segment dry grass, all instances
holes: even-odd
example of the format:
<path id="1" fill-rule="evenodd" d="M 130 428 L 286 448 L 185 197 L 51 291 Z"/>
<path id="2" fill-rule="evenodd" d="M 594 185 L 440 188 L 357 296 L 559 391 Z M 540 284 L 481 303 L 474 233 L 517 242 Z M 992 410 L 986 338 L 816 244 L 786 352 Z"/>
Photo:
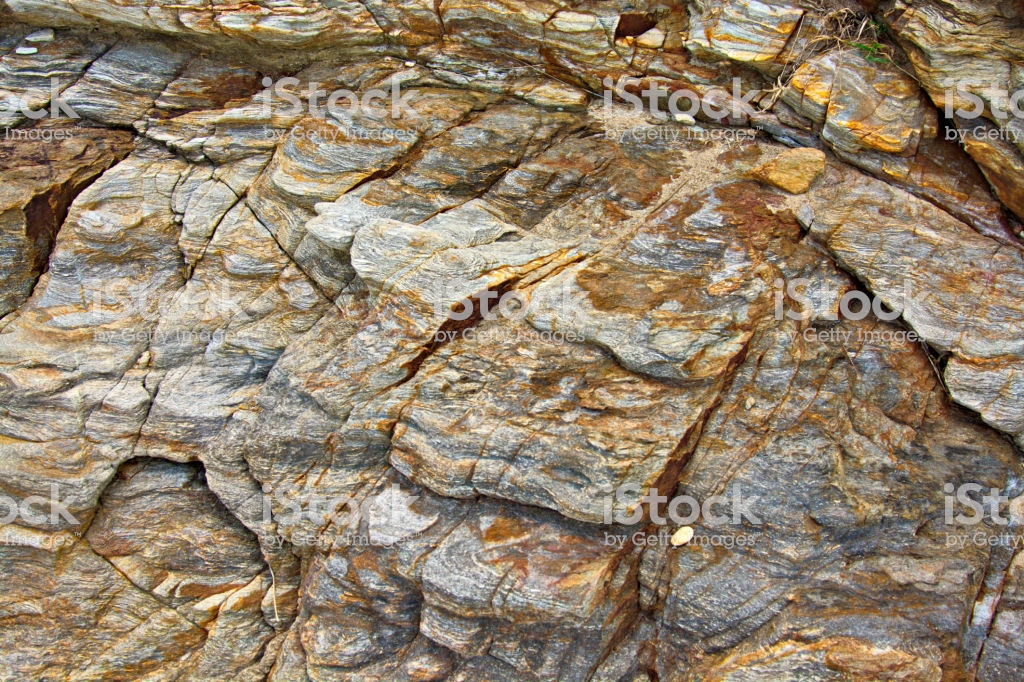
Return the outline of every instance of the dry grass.
<path id="1" fill-rule="evenodd" d="M 773 87 L 767 90 L 766 108 L 770 109 L 789 85 L 795 72 L 800 65 L 821 54 L 838 50 L 857 50 L 868 62 L 892 65 L 916 79 L 914 75 L 900 65 L 898 51 L 890 44 L 883 42 L 887 38 L 888 28 L 863 11 L 842 5 L 835 0 L 819 0 L 809 3 L 810 19 L 804 18 L 790 43 L 799 47 L 786 62 Z M 801 33 L 810 21 L 817 25 L 818 34 L 801 42 Z"/>

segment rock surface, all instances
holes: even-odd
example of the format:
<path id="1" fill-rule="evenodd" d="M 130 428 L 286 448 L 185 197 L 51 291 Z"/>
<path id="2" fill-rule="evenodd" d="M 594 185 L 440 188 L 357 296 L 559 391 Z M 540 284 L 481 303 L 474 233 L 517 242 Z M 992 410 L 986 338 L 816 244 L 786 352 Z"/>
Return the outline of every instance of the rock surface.
<path id="1" fill-rule="evenodd" d="M 813 182 L 825 169 L 826 156 L 822 151 L 811 148 L 800 148 L 783 151 L 779 156 L 754 170 L 754 177 L 767 183 L 793 194 L 802 194 L 807 192 Z"/>
<path id="2" fill-rule="evenodd" d="M 81 680 L 969 680 L 1011 682 L 1024 667 L 1021 626 L 1024 610 L 1024 253 L 1019 218 L 1024 217 L 1024 116 L 1012 115 L 1024 54 L 1016 6 L 958 0 L 881 3 L 717 0 L 581 3 L 541 0 L 345 1 L 201 6 L 85 0 L 2 0 L 0 42 L 0 584 L 3 588 L 0 679 Z M 686 90 L 710 106 L 686 114 L 668 106 Z"/>
<path id="3" fill-rule="evenodd" d="M 79 192 L 105 170 L 126 155 L 130 148 L 131 136 L 125 132 L 93 127 L 42 124 L 33 127 L 17 129 L 24 137 L 5 136 L 0 142 L 0 179 L 0 263 L 3 273 L 0 283 L 0 316 L 11 312 L 27 299 L 38 277 L 46 267 L 56 234 L 67 213 L 68 208 Z"/>

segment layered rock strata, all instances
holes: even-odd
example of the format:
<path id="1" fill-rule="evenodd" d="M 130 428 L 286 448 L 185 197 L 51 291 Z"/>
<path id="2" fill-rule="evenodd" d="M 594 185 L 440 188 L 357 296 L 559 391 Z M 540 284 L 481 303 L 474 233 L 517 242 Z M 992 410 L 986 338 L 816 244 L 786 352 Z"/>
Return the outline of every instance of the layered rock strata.
<path id="1" fill-rule="evenodd" d="M 586 2 L 529 1 L 353 2 L 192 6 L 79 0 L 4 0 L 0 16 L 0 451 L 1 679 L 103 680 L 1014 680 L 1021 668 L 1024 393 L 1024 209 L 1012 92 L 1022 87 L 1020 13 L 1006 3 Z M 715 106 L 731 105 L 733 80 L 761 93 L 730 117 L 665 115 L 671 93 L 690 89 Z M 321 111 L 284 98 L 344 90 L 375 104 Z M 626 95 L 654 91 L 654 108 L 637 112 Z"/>

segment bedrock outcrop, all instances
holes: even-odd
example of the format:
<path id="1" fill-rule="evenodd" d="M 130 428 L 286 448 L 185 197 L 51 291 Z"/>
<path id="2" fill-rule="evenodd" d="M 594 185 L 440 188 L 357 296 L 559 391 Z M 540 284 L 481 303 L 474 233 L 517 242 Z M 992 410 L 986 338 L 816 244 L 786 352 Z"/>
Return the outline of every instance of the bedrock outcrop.
<path id="1" fill-rule="evenodd" d="M 0 680 L 944 680 L 1013 681 L 1024 667 L 1024 466 L 1024 180 L 1024 131 L 1012 98 L 1022 81 L 1021 14 L 1011 2 L 579 2 L 500 0 L 206 5 L 94 0 L 3 0 L 0 12 L 0 388 Z M 713 107 L 673 116 L 667 102 L 686 89 Z M 324 110 L 304 100 L 318 91 L 349 93 Z"/>

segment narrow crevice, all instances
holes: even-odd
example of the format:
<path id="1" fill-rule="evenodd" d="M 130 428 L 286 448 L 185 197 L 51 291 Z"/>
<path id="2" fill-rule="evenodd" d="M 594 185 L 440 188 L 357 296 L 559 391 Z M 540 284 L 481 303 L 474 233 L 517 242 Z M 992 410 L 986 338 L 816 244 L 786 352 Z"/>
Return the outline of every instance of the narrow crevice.
<path id="1" fill-rule="evenodd" d="M 493 288 L 488 288 L 471 296 L 468 300 L 473 303 L 473 311 L 464 319 L 460 320 L 449 317 L 438 329 L 427 344 L 423 347 L 420 353 L 401 367 L 406 370 L 406 376 L 390 388 L 394 388 L 408 382 L 415 376 L 423 363 L 440 348 L 448 343 L 461 332 L 476 326 L 483 319 L 482 300 L 478 295 L 486 291 L 494 292 L 499 299 L 512 288 L 520 279 L 512 278 Z"/>
<path id="2" fill-rule="evenodd" d="M 293 257 L 284 247 L 277 238 L 276 236 L 246 203 L 246 205 L 253 217 L 278 247 L 282 253 L 289 261 L 293 265 L 301 272 L 308 282 L 327 303 L 343 314 L 345 312 L 336 302 L 320 285 Z"/>
<path id="3" fill-rule="evenodd" d="M 441 29 L 441 34 L 442 40 L 448 36 L 446 27 L 441 9 L 444 0 L 433 0 L 433 9 L 438 19 Z"/>
<path id="4" fill-rule="evenodd" d="M 92 546 L 87 537 L 87 533 L 84 533 L 80 541 L 84 542 L 92 553 L 104 561 L 130 585 L 155 601 L 168 610 L 172 611 L 184 620 L 192 625 L 203 633 L 208 633 L 208 629 L 203 627 L 186 616 L 173 606 L 164 601 L 151 592 L 135 582 L 115 564 L 107 557 L 97 552 Z"/>
<path id="5" fill-rule="evenodd" d="M 109 565 L 131 585 L 142 593 L 149 596 L 165 608 L 172 611 L 204 633 L 208 633 L 210 629 L 195 622 L 178 608 L 161 598 L 145 587 L 137 583 L 106 556 L 97 551 L 89 539 L 89 529 L 103 511 L 103 497 L 111 485 L 116 481 L 126 465 L 145 461 L 169 463 L 175 466 L 197 466 L 202 487 L 217 499 L 214 505 L 220 505 L 221 510 L 236 520 L 240 526 L 248 531 L 263 553 L 257 532 L 247 527 L 211 488 L 207 479 L 207 466 L 201 462 L 186 464 L 165 459 L 146 456 L 140 457 L 133 456 L 120 463 L 104 486 L 97 499 L 97 504 L 86 525 L 82 529 L 80 541 L 84 542 L 91 552 Z M 269 562 L 264 554 L 262 569 L 250 578 L 245 578 L 249 581 L 268 571 L 273 574 Z M 224 591 L 230 595 L 245 585 Z"/>
<path id="6" fill-rule="evenodd" d="M 444 134 L 470 123 L 487 110 L 479 111 L 469 110 L 458 119 L 433 135 L 428 137 L 424 136 L 417 140 L 401 157 L 397 158 L 391 166 L 374 171 L 344 192 L 341 196 L 351 194 L 374 181 L 386 179 L 409 167 L 422 157 L 426 145 L 437 140 Z"/>
<path id="7" fill-rule="evenodd" d="M 621 14 L 614 34 L 614 39 L 618 40 L 625 37 L 634 37 L 639 36 L 656 26 L 657 21 L 651 14 L 634 12 Z"/>
<path id="8" fill-rule="evenodd" d="M 127 145 L 121 148 L 114 147 L 108 164 L 83 178 L 56 185 L 49 190 L 33 197 L 25 207 L 26 233 L 27 240 L 37 247 L 32 267 L 34 278 L 28 293 L 16 306 L 15 311 L 33 296 L 40 279 L 49 269 L 49 260 L 56 245 L 58 235 L 67 217 L 71 206 L 79 195 L 99 179 L 108 170 L 114 167 L 130 153 L 131 148 Z"/>

